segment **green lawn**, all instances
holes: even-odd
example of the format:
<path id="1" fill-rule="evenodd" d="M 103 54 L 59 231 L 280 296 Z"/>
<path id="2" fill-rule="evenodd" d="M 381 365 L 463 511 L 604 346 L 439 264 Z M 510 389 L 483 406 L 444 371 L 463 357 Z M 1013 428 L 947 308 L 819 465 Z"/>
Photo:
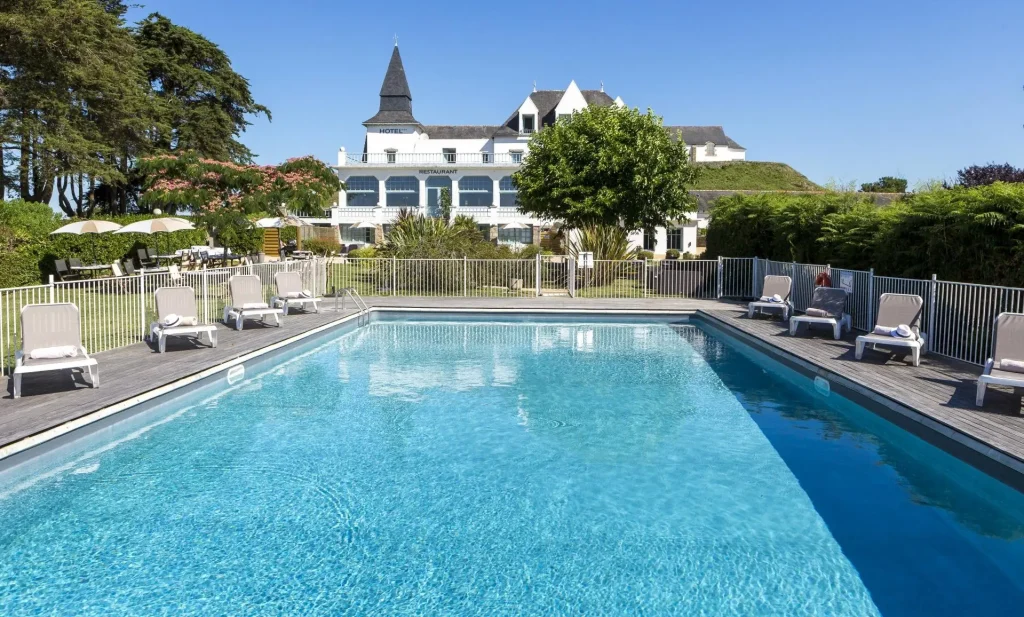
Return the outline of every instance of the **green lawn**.
<path id="1" fill-rule="evenodd" d="M 693 189 L 698 190 L 763 190 L 786 191 L 813 191 L 823 189 L 788 165 L 781 163 L 753 161 L 736 161 L 725 163 L 700 163 L 696 166 L 702 171 Z"/>

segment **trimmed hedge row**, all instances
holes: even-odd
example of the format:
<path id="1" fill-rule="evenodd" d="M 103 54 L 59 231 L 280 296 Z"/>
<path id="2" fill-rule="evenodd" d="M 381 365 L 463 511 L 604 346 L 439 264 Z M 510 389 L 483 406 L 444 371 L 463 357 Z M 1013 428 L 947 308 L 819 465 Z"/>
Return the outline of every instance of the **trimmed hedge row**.
<path id="1" fill-rule="evenodd" d="M 1024 286 L 1024 184 L 998 183 L 988 186 L 933 191 L 911 194 L 887 206 L 878 206 L 868 198 L 852 194 L 797 195 L 775 194 L 735 195 L 720 199 L 711 209 L 707 235 L 707 256 L 754 256 L 864 270 L 874 267 L 877 274 L 929 279 L 933 273 L 946 280 L 1018 286 Z"/>
<path id="2" fill-rule="evenodd" d="M 15 200 L 0 202 L 0 287 L 35 285 L 46 281 L 49 274 L 55 273 L 54 260 L 76 257 L 87 263 L 109 263 L 135 256 L 137 248 L 152 247 L 164 252 L 205 244 L 207 235 L 203 229 L 151 235 L 143 234 L 90 234 L 84 235 L 62 234 L 52 236 L 47 234 L 68 222 L 63 220 L 46 205 Z M 153 216 L 132 215 L 116 217 L 98 217 L 124 225 Z"/>

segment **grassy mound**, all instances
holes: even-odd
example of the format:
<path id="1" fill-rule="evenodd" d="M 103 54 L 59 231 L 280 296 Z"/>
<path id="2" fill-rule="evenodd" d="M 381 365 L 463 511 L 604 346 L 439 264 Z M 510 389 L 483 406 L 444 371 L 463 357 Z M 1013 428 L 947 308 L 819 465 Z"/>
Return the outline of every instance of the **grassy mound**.
<path id="1" fill-rule="evenodd" d="M 791 191 L 809 191 L 822 190 L 822 188 L 788 165 L 783 163 L 752 161 L 736 161 L 721 163 L 697 163 L 702 173 L 693 189 L 702 190 L 768 190 Z"/>

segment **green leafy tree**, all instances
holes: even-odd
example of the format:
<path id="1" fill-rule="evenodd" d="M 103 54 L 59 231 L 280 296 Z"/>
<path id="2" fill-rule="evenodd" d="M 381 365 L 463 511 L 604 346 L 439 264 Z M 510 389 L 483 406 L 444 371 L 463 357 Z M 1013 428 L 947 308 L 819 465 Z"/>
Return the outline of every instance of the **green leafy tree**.
<path id="1" fill-rule="evenodd" d="M 452 205 L 451 189 L 445 187 L 440 190 L 439 199 L 439 203 L 440 217 L 445 220 L 451 219 Z"/>
<path id="2" fill-rule="evenodd" d="M 150 86 L 159 104 L 158 113 L 160 129 L 155 138 L 155 147 L 168 151 L 194 151 L 206 158 L 243 163 L 252 163 L 253 153 L 237 139 L 250 123 L 248 117 L 263 114 L 270 120 L 270 110 L 254 101 L 246 79 L 233 70 L 230 59 L 217 45 L 195 32 L 175 24 L 157 12 L 138 23 L 135 36 Z"/>
<path id="3" fill-rule="evenodd" d="M 75 209 L 61 190 L 60 205 L 68 215 L 89 215 L 83 188 L 98 180 L 121 181 L 124 173 L 116 158 L 127 142 L 138 140 L 144 128 L 147 104 L 142 66 L 130 33 L 122 23 L 117 2 L 98 2 L 94 0 L 9 0 L 0 13 L 0 90 L 4 94 L 0 111 L 0 141 L 4 146 L 4 161 L 13 167 L 13 173 L 4 173 L 6 187 L 26 201 L 49 202 L 56 188 L 66 189 L 70 178 L 77 179 L 75 186 L 81 188 Z"/>
<path id="4" fill-rule="evenodd" d="M 627 230 L 650 229 L 684 218 L 695 209 L 695 203 L 686 190 L 696 180 L 697 171 L 688 159 L 687 148 L 681 138 L 672 139 L 663 127 L 661 119 L 649 111 L 644 115 L 637 110 L 615 107 L 589 107 L 537 132 L 530 141 L 530 151 L 519 171 L 513 175 L 522 212 L 550 220 L 563 220 L 568 227 L 577 228 L 592 225 L 618 226 Z"/>
<path id="5" fill-rule="evenodd" d="M 884 176 L 875 182 L 861 184 L 860 192 L 893 193 L 905 193 L 908 185 L 908 180 L 901 178 L 888 176 Z"/>

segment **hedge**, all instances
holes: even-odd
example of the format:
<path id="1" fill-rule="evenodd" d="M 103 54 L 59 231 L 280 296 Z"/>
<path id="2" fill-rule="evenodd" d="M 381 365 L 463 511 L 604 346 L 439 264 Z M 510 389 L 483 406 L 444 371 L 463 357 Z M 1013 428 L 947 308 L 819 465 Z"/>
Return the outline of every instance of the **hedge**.
<path id="1" fill-rule="evenodd" d="M 876 274 L 928 279 L 933 273 L 946 280 L 1018 286 L 1024 286 L 1024 184 L 998 183 L 988 186 L 933 191 L 911 194 L 887 206 L 877 206 L 868 198 L 852 194 L 794 195 L 778 194 L 734 195 L 719 200 L 711 209 L 707 235 L 707 256 L 754 256 L 864 270 L 874 267 Z"/>
<path id="2" fill-rule="evenodd" d="M 45 204 L 32 203 L 16 200 L 0 202 L 0 287 L 35 285 L 46 281 L 54 271 L 54 259 L 77 257 L 84 262 L 109 263 L 135 256 L 138 248 L 151 246 L 163 252 L 205 244 L 207 235 L 203 229 L 151 235 L 143 234 L 90 234 L 84 235 L 62 234 L 52 236 L 48 234 L 68 222 L 62 219 Z M 155 218 L 150 215 L 131 215 L 115 217 L 95 217 L 99 219 L 110 220 L 123 225 L 148 218 Z"/>

